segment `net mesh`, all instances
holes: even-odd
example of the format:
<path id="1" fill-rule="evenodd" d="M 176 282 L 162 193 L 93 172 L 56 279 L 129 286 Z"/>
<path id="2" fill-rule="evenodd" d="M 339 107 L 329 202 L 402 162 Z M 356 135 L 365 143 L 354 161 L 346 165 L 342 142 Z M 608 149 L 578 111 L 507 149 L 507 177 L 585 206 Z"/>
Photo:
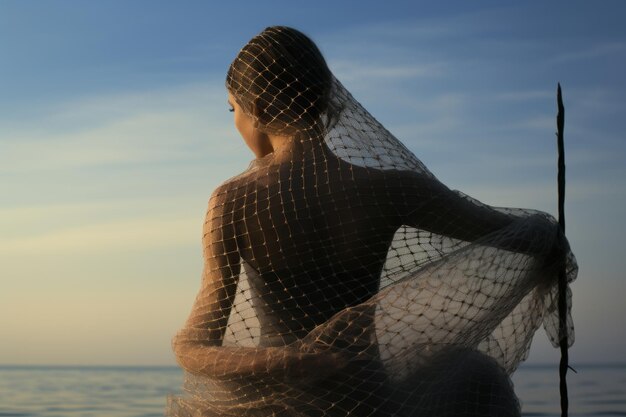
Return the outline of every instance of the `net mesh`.
<path id="1" fill-rule="evenodd" d="M 304 35 L 290 27 L 270 27 L 252 39 L 240 52 L 227 74 L 227 89 L 234 99 L 235 117 L 249 120 L 253 133 L 241 131 L 245 139 L 263 138 L 282 145 L 254 160 L 246 171 L 220 185 L 211 196 L 204 226 L 203 243 L 205 263 L 201 286 L 188 320 L 172 342 L 179 363 L 186 370 L 185 395 L 168 399 L 167 416 L 519 416 L 519 405 L 509 377 L 528 352 L 534 332 L 542 325 L 554 345 L 558 344 L 557 275 L 565 263 L 570 282 L 577 272 L 575 260 L 553 217 L 533 210 L 490 207 L 445 186 L 400 142 L 375 120 L 329 71 L 317 47 Z M 568 318 L 568 342 L 573 343 L 573 326 Z"/>

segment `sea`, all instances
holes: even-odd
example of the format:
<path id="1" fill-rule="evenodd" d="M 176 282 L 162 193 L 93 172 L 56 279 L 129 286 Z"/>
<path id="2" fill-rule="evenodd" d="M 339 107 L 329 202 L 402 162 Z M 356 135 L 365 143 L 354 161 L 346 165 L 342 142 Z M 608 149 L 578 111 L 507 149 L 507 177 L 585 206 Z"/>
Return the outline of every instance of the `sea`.
<path id="1" fill-rule="evenodd" d="M 176 367 L 134 367 L 0 366 L 0 417 L 152 417 L 163 416 L 167 395 L 181 393 L 182 372 Z M 626 416 L 626 364 L 620 365 L 586 365 L 576 367 L 576 373 L 569 371 L 567 379 L 569 396 L 569 416 L 606 417 Z M 554 365 L 524 365 L 514 375 L 515 390 L 521 401 L 523 417 L 561 417 L 558 372 Z"/>

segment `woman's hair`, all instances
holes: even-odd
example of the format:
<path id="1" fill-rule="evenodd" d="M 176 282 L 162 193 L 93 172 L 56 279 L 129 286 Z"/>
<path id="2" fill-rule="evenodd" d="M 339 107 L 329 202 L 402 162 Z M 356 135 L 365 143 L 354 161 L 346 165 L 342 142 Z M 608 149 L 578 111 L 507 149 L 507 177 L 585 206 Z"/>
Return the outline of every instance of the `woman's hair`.
<path id="1" fill-rule="evenodd" d="M 312 40 L 298 30 L 281 25 L 267 28 L 248 42 L 242 49 L 229 68 L 226 80 L 226 86 L 244 112 L 253 117 L 258 124 L 258 128 L 270 134 L 292 135 L 318 127 L 320 116 L 327 110 L 332 82 L 332 75 L 321 53 Z"/>

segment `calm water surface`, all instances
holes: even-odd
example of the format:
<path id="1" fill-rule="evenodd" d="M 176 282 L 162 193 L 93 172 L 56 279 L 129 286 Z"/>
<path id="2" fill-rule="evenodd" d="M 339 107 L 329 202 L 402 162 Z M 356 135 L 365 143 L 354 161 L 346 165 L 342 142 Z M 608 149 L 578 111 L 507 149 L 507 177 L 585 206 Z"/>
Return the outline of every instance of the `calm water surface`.
<path id="1" fill-rule="evenodd" d="M 162 416 L 167 395 L 180 392 L 183 374 L 176 368 L 90 367 L 0 367 L 0 417 L 151 417 Z M 614 366 L 577 366 L 577 374 L 570 372 L 568 376 L 570 403 L 570 416 L 605 417 L 626 416 L 626 365 Z M 557 367 L 533 366 L 524 366 L 514 375 L 515 389 L 523 404 L 523 416 L 560 417 Z"/>
<path id="2" fill-rule="evenodd" d="M 611 417 L 626 416 L 626 365 L 588 365 L 586 366 L 575 366 L 577 373 L 569 371 L 567 376 L 569 404 L 569 416 L 604 417 Z M 560 407 L 558 366 L 533 366 L 527 365 L 520 368 L 514 375 L 515 390 L 522 403 L 523 416 L 536 416 L 557 417 L 561 416 Z"/>
<path id="3" fill-rule="evenodd" d="M 0 372 L 0 417 L 150 417 L 163 416 L 167 394 L 179 392 L 182 380 L 182 373 L 176 368 L 80 367 L 1 367 Z"/>

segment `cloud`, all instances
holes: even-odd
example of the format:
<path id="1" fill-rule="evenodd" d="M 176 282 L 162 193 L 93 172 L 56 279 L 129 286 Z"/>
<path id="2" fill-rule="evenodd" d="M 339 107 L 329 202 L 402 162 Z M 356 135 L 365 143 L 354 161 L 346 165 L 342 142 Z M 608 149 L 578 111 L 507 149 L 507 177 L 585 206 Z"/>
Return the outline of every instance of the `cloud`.
<path id="1" fill-rule="evenodd" d="M 135 92 L 110 96 L 94 97 L 51 107 L 49 113 L 44 115 L 39 127 L 20 126 L 1 133 L 6 138 L 0 146 L 0 174 L 12 174 L 117 165 L 135 165 L 149 162 L 194 160 L 200 152 L 207 156 L 219 154 L 228 155 L 243 148 L 243 143 L 237 139 L 230 116 L 226 111 L 226 97 L 222 88 L 211 88 L 205 85 L 193 85 L 159 91 Z"/>
<path id="2" fill-rule="evenodd" d="M 33 256 L 44 253 L 66 254 L 79 257 L 81 253 L 99 251 L 125 251 L 131 248 L 139 248 L 146 249 L 161 246 L 176 246 L 182 244 L 189 244 L 195 241 L 189 237 L 196 237 L 199 223 L 197 218 L 168 216 L 163 217 L 156 215 L 135 219 L 106 222 L 97 222 L 79 227 L 70 227 L 33 236 L 19 236 L 0 239 L 0 250 L 4 256 L 11 256 L 29 254 Z"/>
<path id="3" fill-rule="evenodd" d="M 341 81 L 350 82 L 365 81 L 371 82 L 390 81 L 396 83 L 401 82 L 406 79 L 411 79 L 428 77 L 437 77 L 442 75 L 442 68 L 437 64 L 392 65 L 386 65 L 374 64 L 344 59 L 340 60 L 336 59 L 329 62 L 329 65 L 335 74 Z"/>
<path id="4" fill-rule="evenodd" d="M 586 61 L 607 56 L 623 55 L 626 50 L 626 42 L 606 42 L 593 45 L 573 51 L 562 53 L 552 58 L 551 61 L 556 64 L 570 63 L 580 61 Z"/>
<path id="5" fill-rule="evenodd" d="M 90 222 L 76 226 L 69 224 L 50 230 L 17 234 L 0 237 L 0 251 L 3 257 L 9 257 L 18 255 L 61 254 L 74 257 L 86 252 L 123 252 L 133 248 L 139 248 L 146 249 L 164 246 L 176 246 L 182 244 L 192 244 L 199 241 L 198 234 L 201 219 L 197 216 L 181 215 L 164 215 L 159 213 L 134 217 L 126 215 L 119 219 L 104 221 L 100 220 L 98 211 L 92 209 L 89 213 Z M 28 218 L 28 214 L 21 213 L 9 218 L 12 223 L 20 225 Z M 68 221 L 62 217 L 54 218 L 53 213 L 49 213 L 46 221 Z"/>
<path id="6" fill-rule="evenodd" d="M 551 99 L 556 97 L 554 93 L 547 91 L 542 90 L 538 90 L 530 91 L 521 90 L 519 91 L 508 91 L 497 93 L 492 96 L 492 99 L 496 101 L 509 102 L 520 102 L 525 101 L 540 100 Z"/>

